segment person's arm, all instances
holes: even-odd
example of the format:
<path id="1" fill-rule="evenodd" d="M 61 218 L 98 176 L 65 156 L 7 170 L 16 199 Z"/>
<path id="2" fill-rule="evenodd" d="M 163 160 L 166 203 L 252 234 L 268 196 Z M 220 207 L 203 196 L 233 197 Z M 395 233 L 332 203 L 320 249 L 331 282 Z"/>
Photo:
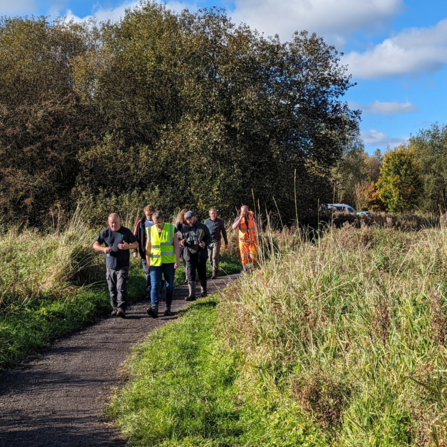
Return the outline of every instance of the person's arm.
<path id="1" fill-rule="evenodd" d="M 225 244 L 225 248 L 229 249 L 228 248 L 228 242 L 227 233 L 225 228 L 225 224 L 223 220 L 220 222 L 221 226 L 221 232 L 224 239 Z"/>
<path id="2" fill-rule="evenodd" d="M 211 234 L 209 229 L 205 224 L 204 227 L 204 232 L 205 234 L 202 242 L 206 243 L 204 244 L 206 245 L 202 248 L 208 247 L 212 240 Z"/>
<path id="3" fill-rule="evenodd" d="M 109 247 L 104 247 L 101 245 L 105 243 L 103 232 L 101 232 L 98 237 L 94 242 L 93 245 L 93 249 L 96 251 L 106 253 L 106 254 L 111 252 L 113 248 Z"/>
<path id="4" fill-rule="evenodd" d="M 232 226 L 233 230 L 235 230 L 239 229 L 241 218 L 243 216 L 238 216 L 235 220 Z"/>
<path id="5" fill-rule="evenodd" d="M 179 242 L 177 237 L 174 237 L 174 248 L 176 259 L 176 263 L 175 261 L 174 268 L 177 269 L 180 265 L 180 257 Z"/>
<path id="6" fill-rule="evenodd" d="M 138 220 L 134 228 L 134 233 L 133 233 L 138 242 L 139 240 L 139 231 L 139 227 L 141 220 Z M 135 248 L 133 252 L 133 255 L 136 259 L 138 256 L 138 248 Z"/>
<path id="7" fill-rule="evenodd" d="M 149 239 L 148 239 L 146 243 L 145 257 L 146 259 L 146 267 L 148 273 L 150 269 L 150 255 L 151 247 Z"/>
<path id="8" fill-rule="evenodd" d="M 123 241 L 122 243 L 117 245 L 117 247 L 121 250 L 129 250 L 133 249 L 138 248 L 139 244 L 138 242 L 132 233 L 132 232 L 129 231 L 128 235 L 129 235 L 130 244 L 124 240 Z"/>
<path id="9" fill-rule="evenodd" d="M 97 251 L 105 253 L 110 253 L 112 249 L 110 248 L 112 247 L 104 247 L 96 240 L 93 244 L 93 248 L 96 252 Z"/>

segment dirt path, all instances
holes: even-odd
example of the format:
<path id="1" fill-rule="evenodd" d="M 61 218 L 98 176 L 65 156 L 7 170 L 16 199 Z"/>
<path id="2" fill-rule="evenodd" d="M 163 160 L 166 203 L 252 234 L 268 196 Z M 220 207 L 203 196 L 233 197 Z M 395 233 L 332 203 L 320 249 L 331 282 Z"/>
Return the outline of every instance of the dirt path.
<path id="1" fill-rule="evenodd" d="M 56 342 L 36 359 L 0 374 L 0 446 L 5 447 L 31 446 L 36 447 L 83 446 L 124 446 L 126 442 L 114 427 L 106 423 L 102 417 L 102 412 L 111 387 L 122 385 L 118 372 L 120 366 L 129 354 L 130 347 L 141 341 L 149 332 L 176 317 L 152 319 L 146 315 L 147 301 L 132 306 L 127 310 L 128 318 L 122 319 L 107 318 L 91 326 L 80 332 Z M 231 275 L 208 281 L 209 292 L 219 290 L 239 276 Z M 187 294 L 187 287 L 183 286 L 176 289 L 172 310 L 176 312 L 187 304 L 183 299 Z"/>

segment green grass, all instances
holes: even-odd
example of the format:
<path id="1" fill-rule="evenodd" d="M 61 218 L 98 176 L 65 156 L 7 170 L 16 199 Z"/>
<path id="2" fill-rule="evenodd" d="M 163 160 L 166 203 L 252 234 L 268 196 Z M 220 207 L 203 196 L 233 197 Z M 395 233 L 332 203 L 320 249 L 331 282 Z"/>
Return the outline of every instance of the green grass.
<path id="1" fill-rule="evenodd" d="M 217 317 L 216 309 L 217 297 L 213 295 L 190 306 L 176 322 L 162 327 L 149 335 L 144 343 L 137 347 L 128 364 L 130 379 L 124 390 L 118 391 L 109 408 L 109 413 L 129 439 L 129 445 L 150 446 L 191 446 L 272 445 L 293 446 L 299 443 L 311 442 L 315 435 L 301 415 L 296 413 L 296 408 L 257 408 L 241 401 L 236 383 L 239 375 L 239 360 L 225 352 L 216 336 L 215 328 Z M 285 422 L 292 428 L 285 437 L 283 427 Z M 298 417 L 301 426 L 295 425 Z"/>
<path id="2" fill-rule="evenodd" d="M 292 446 L 392 446 L 447 445 L 447 229 L 441 228 L 412 232 L 370 228 L 357 229 L 347 226 L 309 242 L 300 232 L 266 232 L 262 240 L 269 241 L 261 252 L 262 266 L 226 289 L 214 308 L 217 298 L 192 306 L 179 321 L 152 334 L 129 362 L 130 380 L 124 390 L 118 392 L 111 406 L 111 413 L 132 445 L 213 446 L 263 445 Z"/>
<path id="3" fill-rule="evenodd" d="M 47 296 L 25 302 L 14 306 L 10 305 L 7 312 L 0 313 L 0 370 L 25 359 L 53 340 L 78 330 L 102 316 L 110 313 L 110 307 L 107 286 L 103 283 L 91 288 L 81 288 L 75 293 L 71 292 L 66 298 Z M 131 269 L 129 285 L 129 298 L 130 302 L 139 300 L 144 294 L 145 281 L 144 276 L 138 267 Z"/>

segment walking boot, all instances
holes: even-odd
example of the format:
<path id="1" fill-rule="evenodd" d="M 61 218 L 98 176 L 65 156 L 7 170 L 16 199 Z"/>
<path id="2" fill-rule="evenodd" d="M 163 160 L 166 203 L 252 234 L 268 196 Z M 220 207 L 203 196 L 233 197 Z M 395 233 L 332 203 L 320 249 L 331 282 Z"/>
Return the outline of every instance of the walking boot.
<path id="1" fill-rule="evenodd" d="M 118 309 L 115 307 L 113 307 L 113 309 L 111 313 L 111 317 L 116 317 L 117 315 Z"/>
<path id="2" fill-rule="evenodd" d="M 171 308 L 166 308 L 164 312 L 164 316 L 172 316 L 173 314 L 170 309 Z"/>
<path id="3" fill-rule="evenodd" d="M 185 301 L 192 301 L 196 300 L 196 282 L 194 281 L 190 281 L 188 284 L 189 291 L 189 295 L 185 298 Z"/>
<path id="4" fill-rule="evenodd" d="M 201 281 L 201 289 L 202 289 L 201 293 L 201 297 L 206 297 L 207 295 L 207 282 L 205 281 Z"/>
<path id="5" fill-rule="evenodd" d="M 147 310 L 147 314 L 153 318 L 158 318 L 158 307 L 152 306 L 150 306 Z"/>

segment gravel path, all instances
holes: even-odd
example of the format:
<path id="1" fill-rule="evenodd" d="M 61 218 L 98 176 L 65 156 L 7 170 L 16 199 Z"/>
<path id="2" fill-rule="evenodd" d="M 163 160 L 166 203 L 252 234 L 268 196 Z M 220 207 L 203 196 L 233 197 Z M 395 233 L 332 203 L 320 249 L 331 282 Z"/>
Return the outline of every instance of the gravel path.
<path id="1" fill-rule="evenodd" d="M 147 301 L 130 306 L 128 310 L 126 319 L 107 318 L 71 336 L 55 342 L 36 359 L 0 374 L 0 447 L 32 446 L 36 447 L 83 446 L 124 446 L 126 442 L 115 428 L 104 420 L 102 413 L 111 387 L 123 386 L 118 370 L 128 355 L 131 346 L 137 344 L 151 331 L 177 317 L 160 317 L 154 320 L 146 315 Z M 236 279 L 239 275 L 231 275 L 208 281 L 209 293 L 221 289 L 230 282 Z M 187 294 L 187 286 L 181 286 L 176 289 L 172 310 L 176 312 L 187 304 L 183 299 Z"/>

